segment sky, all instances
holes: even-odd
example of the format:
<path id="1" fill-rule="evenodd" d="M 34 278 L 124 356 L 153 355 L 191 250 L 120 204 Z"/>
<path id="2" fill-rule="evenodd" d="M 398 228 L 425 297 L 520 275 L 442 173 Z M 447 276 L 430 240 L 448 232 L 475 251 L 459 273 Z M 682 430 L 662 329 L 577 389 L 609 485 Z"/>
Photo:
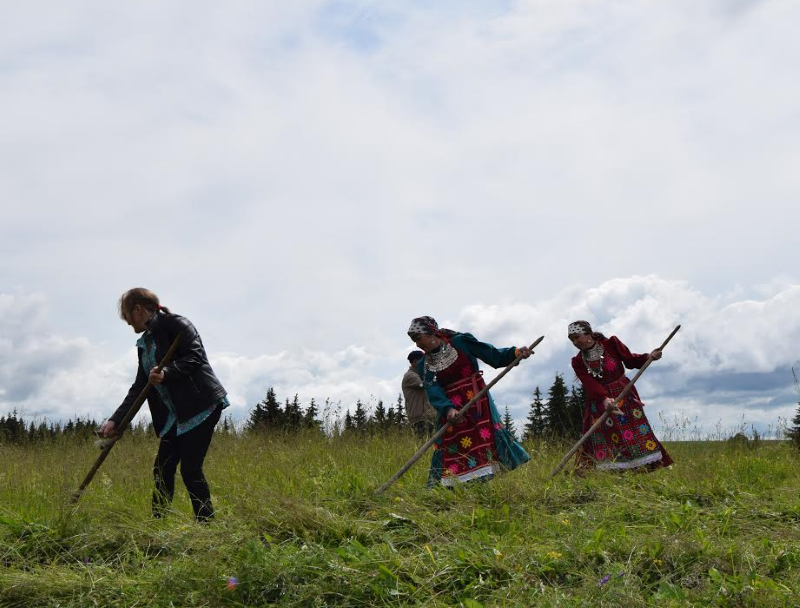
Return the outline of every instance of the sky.
<path id="1" fill-rule="evenodd" d="M 411 344 L 405 333 L 411 319 L 422 314 L 499 346 L 528 344 L 543 334 L 542 347 L 492 391 L 497 404 L 522 423 L 536 385 L 546 392 L 558 372 L 573 383 L 566 323 L 581 317 L 640 353 L 656 348 L 677 323 L 683 326 L 663 357 L 642 377 L 640 390 L 655 429 L 753 426 L 767 432 L 793 416 L 799 400 L 791 376 L 800 359 L 800 276 L 795 252 L 800 221 L 800 80 L 797 75 L 799 3 L 781 0 L 692 0 L 623 2 L 594 0 L 454 1 L 140 2 L 121 5 L 77 0 L 66 3 L 5 2 L 0 34 L 0 416 L 15 409 L 31 419 L 104 418 L 119 405 L 136 373 L 135 335 L 116 315 L 116 301 L 127 288 L 145 285 L 198 327 L 214 368 L 231 395 L 233 418 L 244 419 L 271 386 L 280 396 L 348 404 L 395 401 Z"/>

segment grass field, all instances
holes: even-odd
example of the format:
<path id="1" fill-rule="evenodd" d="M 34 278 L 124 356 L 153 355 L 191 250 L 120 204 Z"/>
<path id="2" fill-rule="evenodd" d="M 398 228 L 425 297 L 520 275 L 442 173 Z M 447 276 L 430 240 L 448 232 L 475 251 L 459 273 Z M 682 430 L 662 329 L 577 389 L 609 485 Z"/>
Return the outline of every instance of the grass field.
<path id="1" fill-rule="evenodd" d="M 417 448 L 416 439 L 407 435 L 329 440 L 318 436 L 221 436 L 215 438 L 206 466 L 218 516 L 210 525 L 194 524 L 185 490 L 178 481 L 174 514 L 162 520 L 150 519 L 151 467 L 157 440 L 128 437 L 117 445 L 74 512 L 67 500 L 99 453 L 90 444 L 61 442 L 33 447 L 0 445 L 0 606 L 255 606 L 273 603 L 302 606 L 689 606 L 798 606 L 800 583 L 800 454 L 784 441 L 666 443 L 677 465 L 649 475 L 596 473 L 584 478 L 569 475 L 547 478 L 563 452 L 563 446 L 527 445 L 534 459 L 524 467 L 489 482 L 447 490 L 425 490 L 426 459 L 383 495 L 376 498 L 374 489 L 391 476 Z"/>

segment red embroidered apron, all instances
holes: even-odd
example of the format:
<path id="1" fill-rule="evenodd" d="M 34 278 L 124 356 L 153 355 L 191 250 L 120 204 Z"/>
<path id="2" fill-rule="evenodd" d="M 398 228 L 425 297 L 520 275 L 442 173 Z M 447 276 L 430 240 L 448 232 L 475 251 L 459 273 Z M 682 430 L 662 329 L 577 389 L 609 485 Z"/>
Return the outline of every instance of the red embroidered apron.
<path id="1" fill-rule="evenodd" d="M 488 398 L 484 396 L 474 404 L 461 420 L 452 426 L 443 437 L 443 444 L 438 448 L 442 450 L 443 460 L 443 485 L 451 485 L 456 481 L 466 481 L 494 474 L 499 468 L 494 441 L 494 431 Z M 481 390 L 486 386 L 480 371 L 444 387 L 446 395 L 459 409 L 465 405 Z"/>

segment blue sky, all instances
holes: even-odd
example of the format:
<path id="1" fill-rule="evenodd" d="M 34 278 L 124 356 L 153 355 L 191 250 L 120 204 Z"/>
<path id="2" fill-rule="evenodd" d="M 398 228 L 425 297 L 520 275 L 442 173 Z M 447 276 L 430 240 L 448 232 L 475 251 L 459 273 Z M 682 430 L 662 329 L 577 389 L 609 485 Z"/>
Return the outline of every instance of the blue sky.
<path id="1" fill-rule="evenodd" d="M 704 425 L 745 417 L 761 427 L 793 414 L 797 401 L 789 372 L 798 359 L 800 286 L 796 258 L 800 86 L 794 64 L 800 45 L 793 31 L 800 7 L 783 1 L 614 3 L 595 0 L 482 3 L 328 2 L 137 3 L 120 7 L 89 0 L 48 7 L 48 20 L 30 2 L 10 4 L 0 25 L 0 203 L 3 220 L 0 267 L 0 412 L 20 408 L 29 416 L 108 415 L 126 392 L 135 368 L 134 335 L 115 315 L 116 298 L 131 285 L 146 285 L 198 326 L 217 370 L 233 396 L 234 414 L 242 417 L 271 385 L 283 396 L 395 399 L 409 344 L 404 333 L 411 318 L 425 313 L 501 345 L 548 336 L 540 352 L 499 386 L 495 398 L 522 419 L 534 385 L 549 386 L 556 371 L 571 379 L 565 323 L 583 317 L 642 352 L 654 347 L 677 322 L 685 325 L 667 356 L 643 381 L 642 395 L 654 410 L 696 417 Z"/>

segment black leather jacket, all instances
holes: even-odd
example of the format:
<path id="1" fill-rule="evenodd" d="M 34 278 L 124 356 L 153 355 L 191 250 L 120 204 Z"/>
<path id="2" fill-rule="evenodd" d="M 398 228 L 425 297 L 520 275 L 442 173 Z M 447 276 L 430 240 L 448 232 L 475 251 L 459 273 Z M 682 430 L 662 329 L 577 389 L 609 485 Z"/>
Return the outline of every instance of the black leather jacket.
<path id="1" fill-rule="evenodd" d="M 176 336 L 180 333 L 181 339 L 172 362 L 164 367 L 165 377 L 163 385 L 169 392 L 179 422 L 185 421 L 208 408 L 227 394 L 210 366 L 199 334 L 189 320 L 181 316 L 158 310 L 146 324 L 156 344 L 155 359 L 160 362 L 168 350 Z M 109 419 L 119 424 L 148 382 L 149 370 L 143 370 L 141 363 L 141 350 L 139 350 L 139 363 L 136 379 L 123 402 Z M 148 396 L 148 402 L 156 432 L 163 428 L 169 413 L 156 390 L 151 390 Z"/>

